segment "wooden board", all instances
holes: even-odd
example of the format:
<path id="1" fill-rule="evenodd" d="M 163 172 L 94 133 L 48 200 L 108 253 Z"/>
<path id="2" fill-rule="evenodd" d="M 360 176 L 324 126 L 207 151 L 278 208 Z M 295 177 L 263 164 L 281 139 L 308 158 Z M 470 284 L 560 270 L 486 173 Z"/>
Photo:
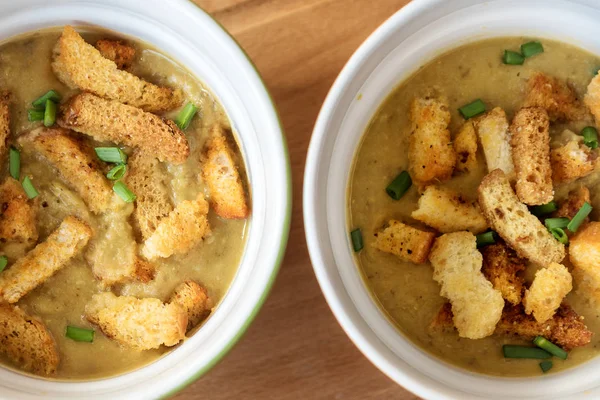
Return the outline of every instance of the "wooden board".
<path id="1" fill-rule="evenodd" d="M 306 154 L 315 120 L 326 95 L 339 72 L 351 55 L 373 30 L 404 5 L 409 0 L 194 0 L 229 30 L 256 64 L 277 104 L 286 131 L 293 173 L 293 219 L 288 249 L 278 279 L 268 300 L 246 334 L 220 364 L 177 396 L 178 400 L 213 399 L 341 399 L 345 400 L 392 399 L 417 399 L 376 369 L 357 349 L 338 325 L 323 297 L 310 264 L 303 228 L 302 211 L 302 184 Z"/>

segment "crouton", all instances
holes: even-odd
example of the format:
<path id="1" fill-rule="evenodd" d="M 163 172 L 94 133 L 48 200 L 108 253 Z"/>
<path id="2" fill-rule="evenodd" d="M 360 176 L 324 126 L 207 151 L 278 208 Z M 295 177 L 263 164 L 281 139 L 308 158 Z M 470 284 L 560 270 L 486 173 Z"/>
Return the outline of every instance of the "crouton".
<path id="1" fill-rule="evenodd" d="M 409 138 L 408 158 L 409 162 L 409 171 L 413 182 L 420 186 L 425 186 L 433 182 L 447 180 L 452 176 L 457 156 L 452 146 L 448 126 L 451 117 L 449 112 L 447 99 L 440 97 L 428 97 L 414 98 L 410 110 L 410 117 L 412 124 L 412 131 Z"/>
<path id="2" fill-rule="evenodd" d="M 139 257 L 136 257 L 135 264 L 135 280 L 143 283 L 147 283 L 155 278 L 156 271 L 156 267 L 151 263 Z"/>
<path id="3" fill-rule="evenodd" d="M 96 42 L 95 47 L 103 57 L 112 61 L 116 64 L 117 68 L 121 70 L 127 70 L 133 62 L 135 55 L 135 48 L 121 40 L 100 39 Z"/>
<path id="4" fill-rule="evenodd" d="M 210 194 L 210 203 L 216 214 L 224 218 L 237 219 L 242 219 L 247 218 L 249 211 L 244 188 L 235 160 L 234 154 L 228 143 L 222 127 L 218 124 L 215 124 L 212 129 L 212 136 L 209 140 L 206 146 L 202 168 L 203 177 L 208 187 Z"/>
<path id="5" fill-rule="evenodd" d="M 486 219 L 492 229 L 496 231 L 509 246 L 515 250 L 520 257 L 525 258 L 539 265 L 548 265 L 553 262 L 560 263 L 565 256 L 565 249 L 563 244 L 557 241 L 536 217 L 530 213 L 527 207 L 521 203 L 513 191 L 505 174 L 499 169 L 491 172 L 484 178 L 478 188 L 479 204 Z"/>
<path id="6" fill-rule="evenodd" d="M 596 74 L 596 75 L 591 81 L 588 85 L 586 93 L 584 97 L 584 102 L 596 120 L 596 122 L 600 122 L 600 74 Z"/>
<path id="7" fill-rule="evenodd" d="M 34 245 L 38 238 L 38 232 L 36 224 L 37 202 L 29 200 L 20 183 L 11 177 L 7 177 L 0 187 L 0 240 L 7 242 L 16 242 Z"/>
<path id="8" fill-rule="evenodd" d="M 438 187 L 432 185 L 427 187 L 419 199 L 417 209 L 410 215 L 415 219 L 424 223 L 442 233 L 448 233 L 460 231 L 469 231 L 476 234 L 483 232 L 488 228 L 487 222 L 481 213 L 476 203 L 467 200 L 460 194 L 450 189 Z"/>
<path id="9" fill-rule="evenodd" d="M 549 120 L 546 111 L 541 108 L 523 108 L 516 113 L 510 128 L 511 138 L 512 154 L 516 177 L 516 194 L 522 202 L 529 205 L 541 205 L 550 202 L 553 198 L 554 194 L 552 180 L 552 168 L 550 162 L 550 147 Z"/>
<path id="10" fill-rule="evenodd" d="M 41 321 L 28 315 L 18 307 L 4 303 L 0 303 L 0 352 L 12 362 L 27 371 L 42 375 L 51 375 L 56 372 L 59 362 L 59 355 L 56 344 L 51 334 Z"/>
<path id="11" fill-rule="evenodd" d="M 181 202 L 167 217 L 162 219 L 154 232 L 143 244 L 141 254 L 150 261 L 159 257 L 166 258 L 174 254 L 183 254 L 188 252 L 192 248 L 201 242 L 209 233 L 210 229 L 207 217 L 209 206 L 201 193 L 196 200 Z"/>
<path id="12" fill-rule="evenodd" d="M 9 303 L 14 303 L 43 282 L 63 267 L 84 248 L 92 235 L 92 231 L 89 226 L 74 217 L 67 217 L 61 224 L 44 242 L 39 244 L 22 258 L 18 259 L 15 263 L 0 274 L 0 296 Z"/>
<path id="13" fill-rule="evenodd" d="M 10 93 L 7 91 L 0 91 L 0 159 L 3 159 L 7 152 L 8 147 L 7 142 L 10 135 L 10 112 L 9 108 L 10 102 Z"/>
<path id="14" fill-rule="evenodd" d="M 208 296 L 206 289 L 194 281 L 189 280 L 183 282 L 176 287 L 168 302 L 179 304 L 187 313 L 188 319 L 187 330 L 189 331 L 205 319 L 207 318 L 211 311 L 213 305 L 211 300 Z"/>
<path id="15" fill-rule="evenodd" d="M 552 178 L 555 183 L 569 183 L 586 176 L 593 172 L 597 163 L 597 155 L 587 146 L 578 140 L 572 140 L 562 146 L 552 149 L 550 153 L 550 157 L 552 170 Z"/>
<path id="16" fill-rule="evenodd" d="M 113 194 L 110 184 L 102 172 L 102 167 L 92 149 L 80 138 L 70 134 L 68 130 L 57 128 L 40 128 L 21 138 L 20 142 L 29 142 L 34 150 L 56 167 L 64 181 L 78 193 L 93 213 L 98 214 L 107 211 Z"/>
<path id="17" fill-rule="evenodd" d="M 472 339 L 477 339 L 489 336 L 493 333 L 496 325 L 501 317 L 504 301 L 500 292 L 494 288 L 481 272 L 482 264 L 482 257 L 477 249 L 475 236 L 468 232 L 457 232 L 443 235 L 436 239 L 431 251 L 429 259 L 434 269 L 433 277 L 441 286 L 440 294 L 448 299 L 452 305 L 453 319 L 460 336 Z"/>
<path id="18" fill-rule="evenodd" d="M 117 296 L 110 292 L 94 294 L 90 302 L 86 305 L 84 315 L 88 321 L 98 326 L 105 335 L 125 346 L 138 350 L 156 349 L 163 345 L 172 347 L 184 339 L 188 320 L 186 311 L 179 305 L 174 303 L 164 304 L 161 300 L 154 298 L 139 299 L 131 296 Z"/>
<path id="19" fill-rule="evenodd" d="M 478 147 L 476 131 L 473 122 L 469 120 L 463 124 L 455 138 L 453 144 L 454 150 L 457 156 L 456 166 L 456 170 L 460 172 L 469 172 L 474 170 L 477 166 L 477 149 Z"/>
<path id="20" fill-rule="evenodd" d="M 436 235 L 432 232 L 423 231 L 395 220 L 390 220 L 385 228 L 379 232 L 375 233 L 376 240 L 374 246 L 378 250 L 398 256 L 402 260 L 418 264 L 422 264 L 426 262 L 432 245 Z"/>
<path id="21" fill-rule="evenodd" d="M 138 229 L 143 240 L 148 239 L 152 234 L 162 219 L 166 217 L 173 209 L 167 187 L 167 183 L 168 178 L 164 170 L 157 159 L 137 151 L 128 159 L 128 172 L 126 176 L 125 181 L 132 192 L 136 194 L 135 210 L 133 215 L 135 226 Z"/>
<path id="22" fill-rule="evenodd" d="M 55 47 L 53 53 L 52 69 L 59 80 L 72 89 L 78 88 L 84 91 L 90 92 L 104 98 L 111 99 L 140 108 L 148 112 L 161 112 L 173 109 L 181 105 L 182 101 L 181 93 L 165 87 L 161 87 L 145 81 L 125 71 L 119 70 L 114 62 L 104 57 L 96 48 L 85 42 L 81 36 L 70 26 L 65 26 L 64 30 Z"/>
<path id="23" fill-rule="evenodd" d="M 536 272 L 534 280 L 529 289 L 526 290 L 523 300 L 526 314 L 532 314 L 537 322 L 543 323 L 550 319 L 558 308 L 567 294 L 572 290 L 572 278 L 567 268 L 560 264 L 552 263 L 546 268 L 542 268 Z"/>
<path id="24" fill-rule="evenodd" d="M 186 137 L 173 121 L 161 118 L 153 114 L 141 111 L 140 109 L 111 100 L 106 100 L 89 93 L 82 93 L 72 97 L 60 107 L 60 112 L 57 121 L 59 125 L 91 136 L 100 141 L 110 141 L 139 149 L 147 155 L 155 157 L 162 161 L 166 161 L 176 164 L 181 164 L 186 160 L 189 154 L 189 147 Z"/>
<path id="25" fill-rule="evenodd" d="M 483 149 L 486 160 L 488 171 L 492 171 L 496 169 L 501 169 L 511 180 L 514 173 L 514 167 L 512 157 L 512 153 L 510 145 L 509 126 L 508 120 L 505 111 L 499 107 L 498 106 L 475 120 L 475 127 Z"/>
<path id="26" fill-rule="evenodd" d="M 593 221 L 579 228 L 578 232 L 570 239 L 569 252 L 569 258 L 574 267 L 573 275 L 577 284 L 577 292 L 581 294 L 596 306 L 600 306 L 600 222 Z"/>
<path id="27" fill-rule="evenodd" d="M 527 264 L 527 260 L 521 258 L 509 247 L 503 241 L 498 243 L 486 246 L 481 249 L 483 260 L 483 264 L 482 271 L 485 277 L 491 282 L 495 289 L 500 291 L 504 299 L 514 305 L 521 303 L 525 279 L 519 274 L 526 269 Z"/>
<path id="28" fill-rule="evenodd" d="M 567 199 L 560 203 L 558 210 L 553 214 L 553 217 L 566 217 L 572 219 L 586 202 L 591 204 L 590 196 L 590 192 L 588 188 L 584 186 L 582 186 L 569 192 Z M 584 223 L 589 222 L 589 217 L 585 218 Z"/>
<path id="29" fill-rule="evenodd" d="M 546 110 L 551 121 L 576 121 L 586 117 L 586 112 L 583 106 L 577 97 L 577 94 L 571 86 L 555 77 L 547 75 L 541 72 L 537 72 L 530 76 L 527 83 L 526 96 L 524 107 L 539 107 Z"/>

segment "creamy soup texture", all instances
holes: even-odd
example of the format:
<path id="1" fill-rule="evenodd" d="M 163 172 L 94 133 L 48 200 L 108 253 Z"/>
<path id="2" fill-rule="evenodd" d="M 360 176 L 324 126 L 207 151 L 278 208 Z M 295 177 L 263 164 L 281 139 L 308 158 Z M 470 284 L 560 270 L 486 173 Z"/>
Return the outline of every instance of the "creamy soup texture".
<path id="1" fill-rule="evenodd" d="M 448 97 L 452 118 L 449 129 L 454 136 L 464 120 L 458 113 L 458 108 L 480 98 L 491 108 L 498 106 L 507 111 L 509 122 L 522 103 L 526 80 L 534 71 L 540 71 L 568 81 L 582 98 L 587 86 L 600 65 L 600 58 L 571 45 L 548 40 L 540 40 L 544 46 L 544 53 L 526 60 L 522 66 L 505 65 L 501 62 L 504 49 L 518 50 L 522 43 L 528 42 L 531 38 L 512 37 L 492 39 L 468 44 L 441 55 L 422 67 L 400 84 L 384 102 L 371 120 L 355 158 L 348 194 L 349 229 L 361 228 L 365 247 L 356 257 L 361 271 L 373 297 L 402 334 L 423 350 L 449 363 L 476 372 L 493 375 L 518 377 L 541 374 L 538 360 L 517 360 L 504 358 L 501 349 L 503 344 L 527 344 L 514 337 L 492 336 L 477 340 L 460 338 L 456 332 L 432 332 L 428 327 L 446 300 L 440 296 L 440 286 L 432 278 L 432 268 L 430 264 L 417 265 L 403 261 L 393 255 L 384 253 L 374 248 L 374 234 L 391 218 L 422 227 L 409 216 L 415 210 L 419 194 L 414 184 L 398 202 L 391 199 L 384 189 L 401 171 L 408 170 L 407 148 L 411 125 L 409 118 L 410 103 L 416 96 L 422 96 L 430 87 L 436 87 Z M 554 372 L 577 365 L 598 355 L 600 340 L 600 313 L 572 291 L 566 299 L 579 314 L 584 316 L 586 325 L 595 334 L 590 345 L 571 351 L 567 362 L 554 358 Z M 457 190 L 471 200 L 477 200 L 477 185 L 488 172 L 480 145 L 477 156 L 479 164 L 476 172 L 456 176 L 443 184 Z M 600 175 L 596 172 L 583 179 L 557 189 L 555 199 L 560 200 L 565 198 L 570 189 L 585 183 L 590 190 L 593 208 L 592 219 L 597 220 L 600 208 L 599 186 Z M 589 122 L 551 125 L 551 135 L 554 141 L 566 127 L 577 133 Z M 534 271 L 527 270 L 527 279 L 532 280 Z"/>

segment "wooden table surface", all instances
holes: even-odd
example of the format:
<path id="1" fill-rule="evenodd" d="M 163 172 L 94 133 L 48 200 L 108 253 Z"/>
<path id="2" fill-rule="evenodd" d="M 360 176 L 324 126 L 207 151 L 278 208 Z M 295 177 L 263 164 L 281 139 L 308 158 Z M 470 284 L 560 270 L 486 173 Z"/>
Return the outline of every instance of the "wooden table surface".
<path id="1" fill-rule="evenodd" d="M 194 0 L 216 18 L 235 37 L 257 66 L 276 102 L 285 130 L 289 147 L 293 174 L 293 212 L 289 243 L 279 276 L 268 299 L 254 322 L 240 341 L 226 357 L 205 376 L 176 396 L 177 400 L 208 399 L 348 399 L 413 399 L 417 398 L 387 378 L 362 355 L 341 329 L 326 303 L 314 275 L 308 255 L 302 216 L 302 186 L 306 154 L 315 120 L 326 95 L 336 77 L 351 55 L 369 34 L 410 0 Z"/>

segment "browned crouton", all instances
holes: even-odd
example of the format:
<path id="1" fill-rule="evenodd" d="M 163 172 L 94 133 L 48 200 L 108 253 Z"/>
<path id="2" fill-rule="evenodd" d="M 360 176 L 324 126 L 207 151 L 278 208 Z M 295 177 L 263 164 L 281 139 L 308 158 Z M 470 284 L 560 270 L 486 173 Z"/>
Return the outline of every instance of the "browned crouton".
<path id="1" fill-rule="evenodd" d="M 514 305 L 520 304 L 524 288 L 524 278 L 519 274 L 526 269 L 527 264 L 527 260 L 521 258 L 509 247 L 503 242 L 482 247 L 483 264 L 482 271 L 486 278 L 493 284 L 494 288 L 500 291 L 504 299 Z"/>
<path id="2" fill-rule="evenodd" d="M 202 321 L 207 318 L 211 311 L 213 305 L 211 300 L 208 296 L 206 289 L 194 281 L 189 280 L 183 282 L 176 287 L 168 302 L 179 304 L 187 312 L 188 318 L 187 330 L 191 330 Z"/>
<path id="3" fill-rule="evenodd" d="M 106 336 L 126 346 L 139 350 L 157 349 L 162 345 L 173 346 L 184 339 L 188 320 L 186 311 L 177 303 L 165 304 L 157 298 L 138 299 L 130 296 L 116 296 L 110 292 L 95 294 L 85 308 L 85 316 L 87 320 L 99 327 Z"/>
<path id="4" fill-rule="evenodd" d="M 410 215 L 415 219 L 420 221 L 442 233 L 447 233 L 461 231 L 469 231 L 476 234 L 483 232 L 489 227 L 479 208 L 476 203 L 467 200 L 460 194 L 450 189 L 437 187 L 432 185 L 427 187 L 418 201 L 418 208 Z"/>
<path id="5" fill-rule="evenodd" d="M 167 182 L 168 178 L 164 170 L 157 159 L 137 151 L 128 159 L 128 172 L 125 179 L 126 183 L 132 192 L 136 194 L 135 210 L 133 215 L 136 228 L 139 229 L 142 239 L 145 240 L 151 236 L 162 219 L 166 217 L 173 209 L 167 188 Z"/>
<path id="6" fill-rule="evenodd" d="M 578 140 L 572 140 L 563 146 L 552 149 L 550 155 L 552 170 L 552 178 L 555 183 L 568 183 L 588 175 L 593 172 L 597 163 L 597 154 L 593 152 L 590 148 Z"/>
<path id="7" fill-rule="evenodd" d="M 118 69 L 127 70 L 133 62 L 135 55 L 135 48 L 121 40 L 100 39 L 96 42 L 95 46 L 103 57 L 112 61 L 116 64 Z"/>
<path id="8" fill-rule="evenodd" d="M 600 122 L 600 74 L 597 74 L 591 81 L 587 87 L 587 91 L 584 97 L 584 102 L 585 104 L 596 119 L 596 122 Z"/>
<path id="9" fill-rule="evenodd" d="M 212 136 L 206 146 L 202 169 L 203 177 L 210 191 L 210 203 L 216 214 L 224 218 L 239 219 L 246 218 L 249 214 L 244 187 L 235 161 L 235 157 L 222 128 L 218 123 L 212 127 Z"/>
<path id="10" fill-rule="evenodd" d="M 0 91 L 0 159 L 3 159 L 7 151 L 7 141 L 10 135 L 10 112 L 9 108 L 10 102 L 10 93 L 7 91 Z"/>
<path id="11" fill-rule="evenodd" d="M 533 216 L 525 205 L 521 203 L 513 191 L 508 180 L 503 172 L 498 169 L 488 174 L 482 181 L 478 189 L 479 195 L 479 204 L 488 223 L 520 256 L 540 265 L 548 265 L 553 262 L 561 263 L 565 255 L 564 245 L 557 241 L 542 224 L 537 217 Z"/>
<path id="12" fill-rule="evenodd" d="M 504 301 L 500 292 L 494 288 L 481 272 L 482 264 L 482 256 L 477 249 L 475 236 L 468 232 L 454 232 L 437 238 L 432 248 L 429 259 L 434 269 L 433 277 L 441 286 L 440 294 L 448 299 L 452 305 L 453 319 L 460 336 L 472 339 L 478 339 L 491 335 L 494 331 L 496 325 L 500 318 L 504 305 Z"/>
<path id="13" fill-rule="evenodd" d="M 448 125 L 451 119 L 447 99 L 427 96 L 428 97 L 415 98 L 412 103 L 410 111 L 410 117 L 412 124 L 412 131 L 410 135 L 408 155 L 409 165 L 409 171 L 412 179 L 417 185 L 422 186 L 438 181 L 442 181 L 450 178 L 456 162 L 456 154 L 452 146 Z"/>
<path id="14" fill-rule="evenodd" d="M 38 232 L 36 224 L 37 202 L 29 200 L 20 183 L 9 176 L 0 187 L 0 240 L 7 242 L 17 242 L 31 244 L 36 244 L 38 237 Z"/>
<path id="15" fill-rule="evenodd" d="M 378 250 L 395 255 L 405 261 L 421 264 L 426 262 L 436 233 L 423 231 L 395 220 L 390 220 L 387 225 L 382 231 L 375 233 L 376 240 L 374 245 Z"/>
<path id="16" fill-rule="evenodd" d="M 145 112 L 135 107 L 119 103 L 118 101 L 106 100 L 88 93 L 82 93 L 72 97 L 69 101 L 61 106 L 58 121 L 59 125 L 91 136 L 100 141 L 109 141 L 137 148 L 149 156 L 155 157 L 162 161 L 166 161 L 176 164 L 184 163 L 189 154 L 189 148 L 187 140 L 184 134 L 173 121 L 161 118 L 153 114 Z"/>
<path id="17" fill-rule="evenodd" d="M 577 292 L 589 299 L 592 304 L 600 305 L 600 222 L 593 221 L 579 228 L 578 232 L 570 239 L 569 254 L 570 260 L 574 267 L 573 275 L 577 284 Z"/>
<path id="18" fill-rule="evenodd" d="M 508 120 L 505 112 L 501 107 L 497 107 L 475 120 L 475 127 L 478 135 L 485 155 L 488 172 L 497 169 L 501 169 L 511 180 L 514 173 L 514 168 L 510 143 L 509 128 Z"/>
<path id="19" fill-rule="evenodd" d="M 572 219 L 576 215 L 579 210 L 586 202 L 591 204 L 589 188 L 582 186 L 578 188 L 569 192 L 567 199 L 560 203 L 560 207 L 553 215 L 553 217 L 566 217 Z M 589 222 L 589 217 L 585 218 L 584 223 Z"/>
<path id="20" fill-rule="evenodd" d="M 56 372 L 59 362 L 59 356 L 56 344 L 51 334 L 41 321 L 28 315 L 18 307 L 4 303 L 0 303 L 0 353 L 4 354 L 10 361 L 27 371 L 42 375 L 50 375 Z"/>
<path id="21" fill-rule="evenodd" d="M 144 242 L 141 252 L 143 256 L 150 260 L 160 257 L 165 258 L 169 257 L 174 254 L 182 254 L 187 253 L 190 249 L 198 244 L 209 234 L 210 230 L 207 215 L 209 206 L 201 193 L 196 200 L 190 201 L 183 201 L 165 218 L 163 218 L 152 235 Z"/>
<path id="22" fill-rule="evenodd" d="M 165 87 L 160 87 L 145 81 L 125 71 L 119 70 L 115 62 L 103 57 L 101 53 L 91 45 L 85 42 L 81 36 L 70 26 L 66 26 L 54 49 L 52 68 L 59 80 L 71 88 L 76 88 L 93 93 L 104 98 L 113 99 L 125 104 L 140 108 L 149 112 L 160 112 L 170 110 L 179 106 L 182 101 L 181 93 Z"/>
<path id="23" fill-rule="evenodd" d="M 547 75 L 541 72 L 537 72 L 530 76 L 527 83 L 526 96 L 524 107 L 540 107 L 546 110 L 551 121 L 575 121 L 584 118 L 586 114 L 584 107 L 578 99 L 575 91 L 571 86 L 555 77 Z"/>
<path id="24" fill-rule="evenodd" d="M 562 302 L 565 297 L 572 289 L 572 279 L 571 275 L 566 267 L 560 264 L 552 263 L 546 268 L 542 268 L 536 272 L 534 280 L 529 289 L 527 289 L 523 300 L 526 314 L 533 314 L 534 318 L 539 322 L 545 322 L 551 318 Z"/>
<path id="25" fill-rule="evenodd" d="M 39 244 L 22 258 L 18 259 L 15 263 L 0 274 L 0 294 L 4 300 L 10 303 L 14 303 L 33 289 L 38 286 L 60 269 L 83 249 L 92 235 L 92 231 L 89 226 L 74 217 L 66 217 L 61 224 L 44 242 Z"/>
<path id="26" fill-rule="evenodd" d="M 522 108 L 515 116 L 510 128 L 513 163 L 515 167 L 516 179 L 516 193 L 521 201 L 529 205 L 541 205 L 550 202 L 553 198 L 552 170 L 550 162 L 550 149 L 549 120 L 546 111 L 541 108 Z"/>
<path id="27" fill-rule="evenodd" d="M 461 172 L 469 172 L 474 170 L 477 166 L 477 149 L 478 147 L 477 136 L 474 125 L 472 121 L 466 121 L 463 125 L 456 136 L 453 143 L 454 149 L 457 156 L 456 169 Z"/>

